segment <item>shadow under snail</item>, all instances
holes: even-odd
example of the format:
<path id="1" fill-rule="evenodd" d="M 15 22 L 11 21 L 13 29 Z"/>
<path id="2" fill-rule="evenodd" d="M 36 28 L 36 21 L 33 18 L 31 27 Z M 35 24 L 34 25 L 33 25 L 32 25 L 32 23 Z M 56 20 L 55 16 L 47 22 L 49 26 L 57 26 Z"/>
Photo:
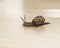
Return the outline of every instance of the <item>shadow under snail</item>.
<path id="1" fill-rule="evenodd" d="M 21 16 L 21 20 L 22 19 L 24 23 L 23 22 L 23 26 L 28 27 L 38 27 L 43 25 L 50 24 L 49 22 L 45 22 L 45 18 L 42 16 L 40 16 L 40 15 L 33 18 L 32 22 L 26 22 L 26 18 L 24 14 L 24 20 Z"/>

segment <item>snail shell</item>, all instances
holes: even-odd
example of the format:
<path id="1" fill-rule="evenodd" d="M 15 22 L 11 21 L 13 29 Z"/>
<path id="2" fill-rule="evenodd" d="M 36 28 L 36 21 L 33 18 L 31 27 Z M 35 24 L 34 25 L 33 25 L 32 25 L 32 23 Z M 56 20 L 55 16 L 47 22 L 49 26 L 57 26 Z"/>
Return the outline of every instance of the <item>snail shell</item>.
<path id="1" fill-rule="evenodd" d="M 44 24 L 45 20 L 46 19 L 42 16 L 35 16 L 37 17 L 33 18 L 32 23 L 34 26 L 39 26 Z"/>

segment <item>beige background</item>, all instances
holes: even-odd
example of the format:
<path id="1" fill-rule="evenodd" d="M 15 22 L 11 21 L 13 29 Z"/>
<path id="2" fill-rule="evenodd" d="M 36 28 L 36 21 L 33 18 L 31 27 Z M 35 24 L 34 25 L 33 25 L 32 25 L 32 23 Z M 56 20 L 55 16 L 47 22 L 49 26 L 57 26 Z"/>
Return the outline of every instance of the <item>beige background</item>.
<path id="1" fill-rule="evenodd" d="M 51 17 L 60 17 L 60 0 L 24 0 L 24 8 L 25 10 L 24 11 L 27 16 L 34 16 L 41 15 L 45 17 L 48 17 L 46 16 Z"/>
<path id="2" fill-rule="evenodd" d="M 24 3 L 25 7 L 31 8 L 34 9 L 60 9 L 60 5 L 58 4 L 60 4 L 60 0 L 24 0 Z"/>
<path id="3" fill-rule="evenodd" d="M 59 19 L 60 15 L 60 10 L 57 8 L 60 8 L 59 3 L 60 5 L 59 1 L 60 2 L 59 0 L 49 0 L 45 1 L 45 0 L 40 2 L 40 0 L 22 0 L 24 1 L 20 0 L 0 0 L 0 48 L 60 48 L 60 17 Z M 50 22 L 51 24 L 43 26 L 37 27 L 26 27 L 22 26 L 23 22 L 20 18 L 20 16 L 23 17 L 24 13 L 26 15 L 27 19 L 27 21 L 31 21 L 33 18 L 34 17 L 37 15 L 42 15 L 46 18 L 46 22 Z M 41 5 L 42 4 L 44 5 Z"/>

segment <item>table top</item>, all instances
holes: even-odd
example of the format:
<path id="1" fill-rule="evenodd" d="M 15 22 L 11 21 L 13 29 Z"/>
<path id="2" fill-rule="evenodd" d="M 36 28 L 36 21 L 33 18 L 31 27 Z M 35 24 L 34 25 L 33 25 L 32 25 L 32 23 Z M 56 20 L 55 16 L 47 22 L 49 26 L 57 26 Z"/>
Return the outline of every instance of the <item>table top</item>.
<path id="1" fill-rule="evenodd" d="M 23 23 L 22 20 L 17 20 L 16 18 L 13 20 L 12 19 L 6 19 L 5 17 L 4 19 L 2 18 L 2 19 L 0 19 L 0 48 L 17 48 L 18 47 L 18 48 L 60 48 L 60 27 L 59 26 L 60 26 L 60 18 L 46 18 L 46 21 L 49 22 L 52 24 L 44 25 L 44 26 L 40 26 L 40 27 L 24 27 L 24 26 L 22 26 L 22 24 Z M 3 19 L 3 20 L 2 20 Z"/>

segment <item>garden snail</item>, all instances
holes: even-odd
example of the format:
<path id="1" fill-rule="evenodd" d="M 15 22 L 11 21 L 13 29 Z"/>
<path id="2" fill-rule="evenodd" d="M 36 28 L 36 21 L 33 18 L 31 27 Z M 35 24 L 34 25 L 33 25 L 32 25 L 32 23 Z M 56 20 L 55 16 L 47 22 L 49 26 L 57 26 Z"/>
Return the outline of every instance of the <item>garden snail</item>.
<path id="1" fill-rule="evenodd" d="M 30 27 L 36 27 L 47 24 L 51 24 L 47 22 L 45 22 L 45 18 L 44 17 L 39 15 L 39 16 L 34 17 L 32 21 L 33 22 L 26 22 L 26 17 L 24 15 L 24 20 L 21 16 L 21 20 L 22 19 L 24 23 L 23 22 L 23 26 Z"/>

